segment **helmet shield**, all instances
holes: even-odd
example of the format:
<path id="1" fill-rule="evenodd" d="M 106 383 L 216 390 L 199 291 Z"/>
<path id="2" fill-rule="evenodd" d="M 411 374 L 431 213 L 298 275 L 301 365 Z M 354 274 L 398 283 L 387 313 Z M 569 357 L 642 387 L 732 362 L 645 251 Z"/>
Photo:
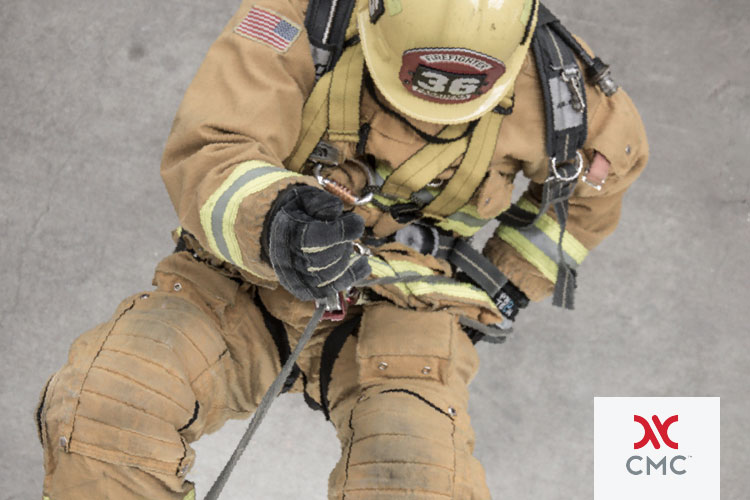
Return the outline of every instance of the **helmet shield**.
<path id="1" fill-rule="evenodd" d="M 377 87 L 392 106 L 404 115 L 423 121 L 445 124 L 462 123 L 476 119 L 492 109 L 510 92 L 527 54 L 537 17 L 538 0 L 402 0 L 398 2 L 373 0 L 368 7 L 359 11 L 358 19 L 360 36 L 367 66 Z"/>
<path id="2" fill-rule="evenodd" d="M 413 94 L 429 101 L 439 103 L 456 103 L 474 100 L 491 88 L 506 71 L 505 65 L 500 61 L 490 56 L 466 49 L 446 48 L 409 49 L 402 55 L 402 65 L 399 76 L 405 88 Z"/>

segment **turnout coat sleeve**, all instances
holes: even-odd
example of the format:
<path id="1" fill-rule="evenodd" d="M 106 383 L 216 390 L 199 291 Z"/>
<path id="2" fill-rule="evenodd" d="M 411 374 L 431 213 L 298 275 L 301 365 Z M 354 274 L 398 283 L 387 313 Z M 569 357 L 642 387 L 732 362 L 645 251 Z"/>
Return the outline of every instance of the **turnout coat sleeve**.
<path id="1" fill-rule="evenodd" d="M 570 201 L 569 214 L 563 248 L 580 264 L 587 254 L 613 232 L 618 223 L 625 192 L 646 166 L 649 150 L 645 132 L 640 116 L 629 96 L 622 88 L 610 97 L 606 97 L 597 87 L 586 84 L 588 104 L 588 135 L 583 150 L 584 168 L 588 167 L 597 152 L 605 157 L 611 164 L 603 188 L 599 191 L 580 180 Z M 556 259 L 550 259 L 535 247 L 533 234 L 550 249 L 556 247 L 559 230 L 554 212 L 551 208 L 544 218 L 527 232 L 520 232 L 500 226 L 487 243 L 484 252 L 531 300 L 539 301 L 552 293 L 557 271 Z M 516 141 L 526 146 L 513 149 L 506 158 L 516 164 L 516 168 L 530 179 L 529 187 L 518 202 L 528 210 L 535 211 L 540 204 L 543 183 L 548 174 L 548 161 L 543 147 L 544 118 L 539 80 L 532 57 L 529 57 L 517 82 L 516 91 L 516 112 L 510 121 L 520 137 L 541 137 L 539 141 Z"/>
<path id="2" fill-rule="evenodd" d="M 193 234 L 206 250 L 239 268 L 246 279 L 259 285 L 274 286 L 276 279 L 273 270 L 261 257 L 260 238 L 265 216 L 279 191 L 291 184 L 302 183 L 318 186 L 313 178 L 296 174 L 283 168 L 283 162 L 294 148 L 301 126 L 301 109 L 314 84 L 314 70 L 304 25 L 305 0 L 245 0 L 210 49 L 185 95 L 177 114 L 163 154 L 161 173 L 183 228 Z M 275 38 L 268 33 L 275 29 L 283 36 Z"/>

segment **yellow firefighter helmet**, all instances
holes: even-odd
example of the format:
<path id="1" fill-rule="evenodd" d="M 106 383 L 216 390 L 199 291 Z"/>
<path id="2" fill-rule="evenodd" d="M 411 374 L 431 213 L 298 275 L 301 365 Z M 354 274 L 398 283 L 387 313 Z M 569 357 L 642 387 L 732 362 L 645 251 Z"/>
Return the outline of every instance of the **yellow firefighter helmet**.
<path id="1" fill-rule="evenodd" d="M 395 109 L 409 117 L 432 123 L 453 124 L 471 121 L 491 110 L 510 92 L 528 51 L 537 20 L 538 0 L 369 0 L 369 8 L 361 10 L 358 15 L 359 32 L 367 66 L 378 89 Z"/>

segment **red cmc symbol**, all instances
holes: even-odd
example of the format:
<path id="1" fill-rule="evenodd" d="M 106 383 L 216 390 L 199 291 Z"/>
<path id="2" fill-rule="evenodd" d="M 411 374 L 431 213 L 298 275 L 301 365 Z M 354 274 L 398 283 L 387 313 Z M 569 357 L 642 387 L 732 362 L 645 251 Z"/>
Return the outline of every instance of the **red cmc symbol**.
<path id="1" fill-rule="evenodd" d="M 678 415 L 670 416 L 663 424 L 656 415 L 652 415 L 652 420 L 657 431 L 661 437 L 664 444 L 673 449 L 678 449 L 678 444 L 669 438 L 668 431 L 671 424 L 678 421 Z M 645 446 L 650 441 L 656 450 L 660 448 L 660 444 L 657 438 L 647 420 L 641 416 L 637 415 L 634 415 L 634 421 L 642 425 L 644 432 L 644 437 L 638 442 L 634 443 L 634 449 L 639 449 Z"/>

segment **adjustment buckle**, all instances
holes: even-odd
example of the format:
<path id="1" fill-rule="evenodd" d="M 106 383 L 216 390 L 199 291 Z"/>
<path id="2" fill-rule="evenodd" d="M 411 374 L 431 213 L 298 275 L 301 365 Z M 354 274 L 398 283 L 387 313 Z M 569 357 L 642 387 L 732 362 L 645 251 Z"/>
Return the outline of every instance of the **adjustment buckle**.
<path id="1" fill-rule="evenodd" d="M 321 164 L 329 166 L 335 166 L 339 164 L 340 151 L 334 145 L 326 141 L 320 140 L 307 160 L 317 164 Z"/>

